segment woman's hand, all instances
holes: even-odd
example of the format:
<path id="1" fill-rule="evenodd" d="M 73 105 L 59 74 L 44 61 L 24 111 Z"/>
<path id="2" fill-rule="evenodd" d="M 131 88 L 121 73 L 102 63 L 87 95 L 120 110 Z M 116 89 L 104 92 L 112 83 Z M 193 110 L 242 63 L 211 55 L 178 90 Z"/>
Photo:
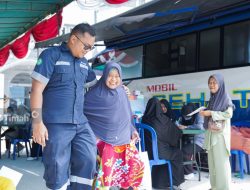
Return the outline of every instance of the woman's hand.
<path id="1" fill-rule="evenodd" d="M 178 125 L 178 128 L 182 130 L 187 128 L 187 126 L 182 125 Z"/>
<path id="2" fill-rule="evenodd" d="M 138 141 L 139 143 L 140 138 L 138 132 L 135 130 L 132 135 L 132 141 L 136 142 L 135 143 L 135 145 Z"/>
<path id="3" fill-rule="evenodd" d="M 211 116 L 211 111 L 209 110 L 205 110 L 207 111 L 201 111 L 198 113 L 202 116 L 207 117 Z"/>

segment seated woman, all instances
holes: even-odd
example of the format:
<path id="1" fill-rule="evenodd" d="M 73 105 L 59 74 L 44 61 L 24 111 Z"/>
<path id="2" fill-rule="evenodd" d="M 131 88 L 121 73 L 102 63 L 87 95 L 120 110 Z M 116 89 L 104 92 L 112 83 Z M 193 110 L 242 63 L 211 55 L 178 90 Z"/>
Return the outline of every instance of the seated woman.
<path id="1" fill-rule="evenodd" d="M 189 104 L 183 106 L 181 110 L 181 118 L 180 118 L 178 127 L 181 129 L 199 129 L 204 130 L 203 123 L 204 125 L 204 117 L 197 113 L 191 116 L 186 116 L 189 114 L 194 111 L 196 110 L 195 104 L 191 103 L 187 103 Z M 205 136 L 204 132 L 203 134 L 195 135 L 194 140 L 194 142 L 190 143 L 189 142 L 184 144 L 182 149 L 184 161 L 190 161 L 193 155 L 193 143 L 195 143 L 195 153 L 199 152 L 203 150 L 203 147 Z M 185 179 L 191 179 L 194 177 L 192 164 L 191 166 L 189 163 L 189 165 L 185 165 L 184 168 Z"/>
<path id="2" fill-rule="evenodd" d="M 173 122 L 176 122 L 178 118 L 177 117 L 171 107 L 170 103 L 165 99 L 162 99 L 160 100 L 162 109 L 165 115 L 170 118 Z"/>
<path id="3" fill-rule="evenodd" d="M 181 137 L 181 130 L 172 122 L 170 118 L 165 115 L 162 110 L 160 102 L 158 99 L 153 97 L 148 101 L 144 115 L 141 122 L 149 125 L 154 128 L 157 134 L 158 149 L 159 157 L 162 159 L 166 159 L 171 161 L 172 169 L 173 183 L 176 187 L 174 188 L 178 190 L 178 186 L 184 181 L 183 164 L 182 165 L 183 159 L 181 150 L 179 150 L 178 145 L 179 140 Z M 154 166 L 152 172 L 152 184 L 154 188 L 161 189 L 165 189 L 170 186 L 169 183 L 168 170 L 166 165 L 162 165 L 160 166 Z M 151 144 L 152 144 L 151 136 L 145 132 L 145 143 L 150 159 L 152 159 L 152 148 Z"/>
<path id="4" fill-rule="evenodd" d="M 131 187 L 135 189 L 140 186 L 142 180 L 144 165 L 139 159 L 138 152 L 135 146 L 135 141 L 137 141 L 139 137 L 137 132 L 133 125 L 132 111 L 131 110 L 129 101 L 125 91 L 121 84 L 122 80 L 121 79 L 122 74 L 120 66 L 116 63 L 111 62 L 106 64 L 102 77 L 92 89 L 85 94 L 85 101 L 84 112 L 89 122 L 92 129 L 99 141 L 97 145 L 100 157 L 101 157 L 100 166 L 97 182 L 97 188 L 103 189 L 116 186 L 125 189 Z"/>
<path id="5" fill-rule="evenodd" d="M 16 138 L 25 138 L 28 129 L 24 127 L 19 127 L 14 126 L 10 127 L 5 131 L 1 134 L 1 138 L 4 137 L 5 137 L 6 147 L 6 154 L 8 154 L 10 150 L 11 146 L 11 139 Z M 23 110 L 22 112 L 19 110 L 22 110 L 22 106 L 19 106 L 15 112 L 15 108 L 13 106 L 9 106 L 7 109 L 7 114 L 8 122 L 15 122 L 19 116 L 20 117 L 24 118 L 29 118 L 29 114 L 28 111 L 24 112 Z M 24 147 L 21 143 L 18 143 L 18 151 L 21 151 Z"/>

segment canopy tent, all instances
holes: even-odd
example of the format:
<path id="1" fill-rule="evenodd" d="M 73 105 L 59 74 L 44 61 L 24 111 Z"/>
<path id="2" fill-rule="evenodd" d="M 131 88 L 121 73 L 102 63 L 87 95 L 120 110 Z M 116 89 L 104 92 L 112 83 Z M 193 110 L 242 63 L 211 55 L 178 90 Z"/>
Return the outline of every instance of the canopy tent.
<path id="1" fill-rule="evenodd" d="M 105 41 L 106 45 L 112 44 L 112 42 L 122 40 L 133 40 L 136 38 L 140 38 L 149 34 L 152 35 L 152 33 L 159 33 L 162 31 L 173 31 L 188 25 L 196 24 L 198 22 L 203 22 L 209 19 L 211 23 L 212 22 L 225 14 L 230 14 L 229 10 L 230 11 L 240 11 L 240 7 L 243 7 L 245 9 L 249 9 L 250 4 L 250 0 L 212 0 L 187 0 L 189 1 L 181 0 L 172 0 L 166 1 L 160 0 L 156 0 L 137 8 L 120 15 L 119 16 L 102 22 L 95 25 L 96 31 L 97 29 L 98 39 Z"/>
<path id="2" fill-rule="evenodd" d="M 99 8 L 102 4 L 113 5 L 113 4 L 117 5 L 118 4 L 122 4 L 127 2 L 130 1 L 130 2 L 134 0 L 76 0 L 79 6 L 85 9 L 95 9 Z"/>
<path id="3" fill-rule="evenodd" d="M 62 20 L 61 13 L 62 8 L 74 0 L 5 0 L 0 2 L 0 66 L 4 65 L 9 56 L 9 52 L 11 49 L 15 56 L 19 58 L 23 58 L 26 54 L 28 49 L 28 45 L 30 38 L 30 34 L 33 34 L 34 39 L 37 41 L 41 41 L 49 39 L 57 36 L 59 29 Z M 45 17 L 55 14 L 54 16 L 41 22 Z"/>
<path id="4" fill-rule="evenodd" d="M 248 0 L 208 0 L 154 0 L 143 5 L 119 15 L 94 25 L 97 35 L 96 37 L 97 41 L 104 41 L 106 46 L 115 46 L 115 43 L 125 42 L 132 42 L 140 38 L 147 38 L 147 36 L 154 34 L 159 34 L 163 31 L 171 32 L 179 29 L 185 26 L 190 26 L 197 23 L 208 22 L 212 22 L 217 19 L 235 12 L 250 10 L 250 1 Z M 55 44 L 68 39 L 69 33 L 61 36 L 44 42 L 36 43 L 36 48 L 40 48 Z"/>

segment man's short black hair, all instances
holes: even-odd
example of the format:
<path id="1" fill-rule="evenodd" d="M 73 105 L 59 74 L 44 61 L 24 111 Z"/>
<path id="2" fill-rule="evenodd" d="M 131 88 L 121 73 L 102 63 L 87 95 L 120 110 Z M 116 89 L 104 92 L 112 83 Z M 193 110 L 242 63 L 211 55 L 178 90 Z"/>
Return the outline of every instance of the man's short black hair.
<path id="1" fill-rule="evenodd" d="M 83 23 L 76 25 L 72 30 L 70 35 L 79 34 L 83 34 L 87 32 L 88 33 L 92 36 L 94 37 L 96 34 L 94 28 L 90 25 L 86 23 Z"/>

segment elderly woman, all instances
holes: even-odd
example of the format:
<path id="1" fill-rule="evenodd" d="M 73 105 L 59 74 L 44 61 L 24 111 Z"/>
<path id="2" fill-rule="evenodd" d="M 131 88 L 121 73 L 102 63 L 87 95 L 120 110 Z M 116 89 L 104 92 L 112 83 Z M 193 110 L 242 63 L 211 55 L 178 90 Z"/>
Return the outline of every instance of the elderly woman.
<path id="1" fill-rule="evenodd" d="M 223 76 L 220 74 L 214 74 L 209 77 L 208 81 L 208 85 L 210 92 L 210 99 L 208 105 L 207 111 L 201 111 L 200 114 L 205 117 L 204 128 L 207 129 L 205 136 L 205 141 L 204 148 L 208 150 L 208 161 L 210 177 L 210 182 L 212 190 L 230 190 L 231 175 L 231 171 L 229 159 L 230 155 L 230 147 L 231 125 L 230 119 L 231 120 L 233 113 L 234 106 L 231 99 L 226 91 Z"/>
<path id="2" fill-rule="evenodd" d="M 140 186 L 142 180 L 144 165 L 139 159 L 138 152 L 135 146 L 135 143 L 138 139 L 138 134 L 136 130 L 133 126 L 133 122 L 132 113 L 127 95 L 121 84 L 122 80 L 121 78 L 122 74 L 120 66 L 116 63 L 111 62 L 106 64 L 103 75 L 96 85 L 86 94 L 85 99 L 84 113 L 85 113 L 92 129 L 99 141 L 97 145 L 101 159 L 97 187 L 101 189 L 116 186 L 125 189 L 131 187 L 135 189 Z"/>

